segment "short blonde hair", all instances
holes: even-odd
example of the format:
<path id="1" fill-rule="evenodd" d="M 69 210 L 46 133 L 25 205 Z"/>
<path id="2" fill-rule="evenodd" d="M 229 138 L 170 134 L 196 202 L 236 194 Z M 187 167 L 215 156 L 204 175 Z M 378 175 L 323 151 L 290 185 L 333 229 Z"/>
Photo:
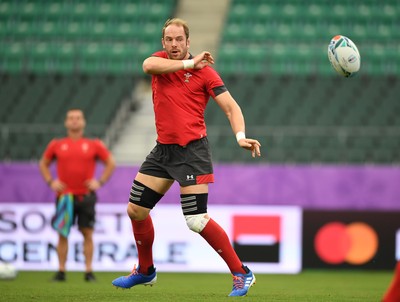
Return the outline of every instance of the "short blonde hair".
<path id="1" fill-rule="evenodd" d="M 172 24 L 180 26 L 182 26 L 184 29 L 185 35 L 187 40 L 189 37 L 189 28 L 187 22 L 182 19 L 178 18 L 171 18 L 166 21 L 162 30 L 162 38 L 164 38 L 165 32 L 166 27 L 167 27 Z"/>

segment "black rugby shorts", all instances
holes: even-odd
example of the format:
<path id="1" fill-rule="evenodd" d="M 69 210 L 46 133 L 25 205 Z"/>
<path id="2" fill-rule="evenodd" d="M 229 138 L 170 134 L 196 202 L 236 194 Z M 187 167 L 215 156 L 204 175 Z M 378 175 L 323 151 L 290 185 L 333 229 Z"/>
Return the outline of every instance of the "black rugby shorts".
<path id="1" fill-rule="evenodd" d="M 157 142 L 157 144 L 146 158 L 140 168 L 139 172 L 145 174 L 157 177 L 176 180 L 182 187 L 199 184 L 214 183 L 214 178 L 211 153 L 207 137 L 190 142 L 187 146 L 182 146 L 175 144 L 162 144 Z"/>
<path id="2" fill-rule="evenodd" d="M 78 227 L 82 228 L 94 228 L 95 222 L 95 207 L 97 199 L 96 193 L 92 192 L 85 195 L 73 195 L 74 207 L 74 211 L 73 224 L 77 223 Z"/>

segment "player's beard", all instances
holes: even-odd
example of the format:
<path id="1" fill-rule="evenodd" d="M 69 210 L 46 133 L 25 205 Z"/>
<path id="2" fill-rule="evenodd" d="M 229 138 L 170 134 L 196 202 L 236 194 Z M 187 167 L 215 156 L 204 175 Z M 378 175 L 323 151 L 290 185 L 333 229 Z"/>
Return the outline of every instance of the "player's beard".
<path id="1" fill-rule="evenodd" d="M 168 53 L 168 55 L 169 59 L 178 60 L 184 60 L 186 57 L 188 53 L 188 48 L 184 48 L 186 49 L 178 50 L 179 52 L 175 54 L 174 52 L 173 54 L 173 50 L 170 50 Z"/>

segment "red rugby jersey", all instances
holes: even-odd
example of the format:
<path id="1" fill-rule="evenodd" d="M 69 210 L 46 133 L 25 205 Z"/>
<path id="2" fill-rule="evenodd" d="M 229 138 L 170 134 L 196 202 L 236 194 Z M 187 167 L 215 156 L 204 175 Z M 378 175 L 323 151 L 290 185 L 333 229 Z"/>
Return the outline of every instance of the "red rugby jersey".
<path id="1" fill-rule="evenodd" d="M 67 137 L 59 139 L 53 139 L 48 145 L 44 153 L 44 157 L 49 160 L 55 159 L 57 162 L 57 176 L 59 180 L 66 184 L 66 191 L 60 193 L 84 194 L 88 193 L 88 189 L 85 184 L 85 182 L 94 176 L 96 161 L 98 159 L 106 161 L 110 155 L 110 153 L 105 145 L 98 139 L 79 138 L 77 141 Z"/>
<path id="2" fill-rule="evenodd" d="M 207 135 L 204 117 L 204 112 L 210 96 L 214 98 L 213 88 L 220 87 L 224 85 L 223 81 L 215 70 L 208 66 L 200 70 L 192 69 L 180 70 L 176 72 L 166 74 L 152 75 L 152 86 L 156 128 L 158 137 L 157 141 L 164 144 L 178 144 L 182 146 L 186 145 L 191 141 L 199 139 Z M 160 51 L 151 55 L 156 57 L 168 58 L 166 51 Z"/>

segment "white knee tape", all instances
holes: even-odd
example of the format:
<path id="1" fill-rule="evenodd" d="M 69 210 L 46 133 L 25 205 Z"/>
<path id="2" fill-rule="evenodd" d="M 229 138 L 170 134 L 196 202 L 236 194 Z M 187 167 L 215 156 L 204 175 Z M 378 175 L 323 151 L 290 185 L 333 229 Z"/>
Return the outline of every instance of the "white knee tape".
<path id="1" fill-rule="evenodd" d="M 207 213 L 202 213 L 204 214 L 189 215 L 185 215 L 186 223 L 190 230 L 191 230 L 197 233 L 200 233 L 204 228 L 210 219 L 210 217 L 208 217 Z"/>

